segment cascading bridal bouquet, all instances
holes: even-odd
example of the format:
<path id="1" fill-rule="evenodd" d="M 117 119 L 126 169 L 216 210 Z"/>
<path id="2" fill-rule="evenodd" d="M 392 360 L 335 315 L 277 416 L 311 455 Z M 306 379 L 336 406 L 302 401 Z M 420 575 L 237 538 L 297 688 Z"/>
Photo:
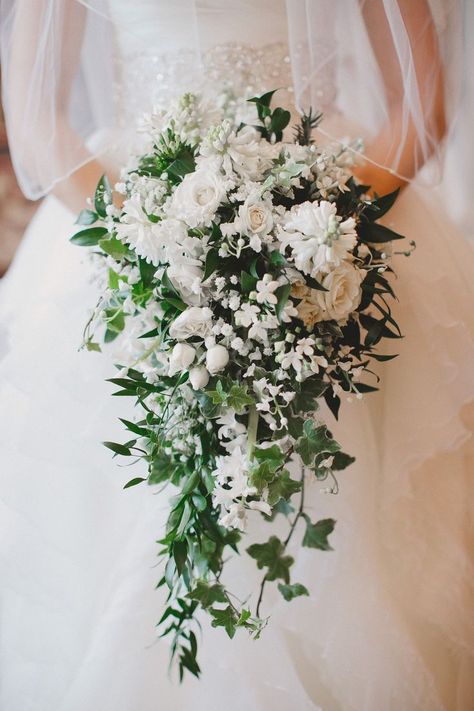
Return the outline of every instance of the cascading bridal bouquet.
<path id="1" fill-rule="evenodd" d="M 343 393 L 357 398 L 377 388 L 362 381 L 372 360 L 391 359 L 375 350 L 381 339 L 401 337 L 387 299 L 395 296 L 390 283 L 390 244 L 402 237 L 377 222 L 395 202 L 396 193 L 372 199 L 351 173 L 354 151 L 350 145 L 316 146 L 310 136 L 321 117 L 310 114 L 302 117 L 293 143 L 282 141 L 291 113 L 271 106 L 273 91 L 249 101 L 255 112 L 254 125 L 239 122 L 224 101 L 219 111 L 196 95 L 186 94 L 168 111 L 147 115 L 141 127 L 150 137 L 149 150 L 125 170 L 116 191 L 123 196 L 123 207 L 116 208 L 107 178 L 101 178 L 91 209 L 82 210 L 77 223 L 87 227 L 72 237 L 73 244 L 93 247 L 93 259 L 104 279 L 100 300 L 85 330 L 85 347 L 101 350 L 93 335 L 98 332 L 106 343 L 117 339 L 120 373 L 110 381 L 120 389 L 113 394 L 135 398 L 140 414 L 138 420 L 121 420 L 133 438 L 124 443 L 105 442 L 115 455 L 141 460 L 147 473 L 126 483 L 172 484 L 173 490 L 161 553 L 166 560 L 160 585 L 168 588 L 167 605 L 159 624 L 163 635 L 172 635 L 171 657 L 177 661 L 181 679 L 185 669 L 198 676 L 196 614 L 200 607 L 232 638 L 239 627 L 258 637 L 268 620 L 260 614 L 265 585 L 275 580 L 285 601 L 310 593 L 302 583 L 291 579 L 292 558 L 286 550 L 297 534 L 303 545 L 326 552 L 335 522 L 330 518 L 313 521 L 305 510 L 305 483 L 309 478 L 332 482 L 327 491 L 337 491 L 336 474 L 354 461 L 333 437 L 318 412 L 318 402 L 323 398 L 336 418 Z M 229 592 L 224 582 L 227 556 L 239 552 L 249 517 L 263 516 L 272 536 L 245 548 L 263 574 L 254 610 Z M 274 532 L 284 516 L 288 530 L 281 539 Z"/>

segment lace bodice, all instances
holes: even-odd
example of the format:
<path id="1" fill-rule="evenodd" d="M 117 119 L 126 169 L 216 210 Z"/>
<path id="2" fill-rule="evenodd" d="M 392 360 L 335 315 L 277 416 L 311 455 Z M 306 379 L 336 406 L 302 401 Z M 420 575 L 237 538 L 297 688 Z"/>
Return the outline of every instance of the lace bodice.
<path id="1" fill-rule="evenodd" d="M 188 0 L 166 3 L 144 0 L 138 4 L 132 4 L 126 0 L 110 0 L 109 7 L 114 20 L 115 32 L 114 40 L 116 75 L 115 95 L 121 122 L 126 124 L 135 121 L 142 111 L 154 106 L 166 106 L 170 99 L 186 91 L 198 89 L 211 96 L 225 91 L 237 97 L 248 97 L 269 89 L 280 88 L 279 103 L 292 106 L 292 87 L 285 2 L 281 0 L 264 0 L 254 3 L 242 0 L 201 0 L 197 11 L 190 9 Z"/>

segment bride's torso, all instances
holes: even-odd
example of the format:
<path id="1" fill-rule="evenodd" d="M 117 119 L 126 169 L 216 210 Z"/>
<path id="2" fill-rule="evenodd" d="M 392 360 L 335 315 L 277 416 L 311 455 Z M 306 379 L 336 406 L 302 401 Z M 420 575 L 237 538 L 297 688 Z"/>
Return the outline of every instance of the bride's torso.
<path id="1" fill-rule="evenodd" d="M 116 84 L 115 91 L 118 113 L 122 123 L 135 122 L 140 113 L 153 105 L 163 107 L 174 97 L 190 90 L 200 90 L 211 96 L 226 92 L 237 97 L 249 97 L 264 91 L 280 88 L 279 102 L 291 106 L 292 92 L 291 68 L 288 46 L 288 30 L 285 0 L 261 0 L 254 2 L 246 0 L 176 0 L 172 3 L 147 0 L 132 4 L 127 0 L 108 0 L 110 15 L 113 21 Z"/>

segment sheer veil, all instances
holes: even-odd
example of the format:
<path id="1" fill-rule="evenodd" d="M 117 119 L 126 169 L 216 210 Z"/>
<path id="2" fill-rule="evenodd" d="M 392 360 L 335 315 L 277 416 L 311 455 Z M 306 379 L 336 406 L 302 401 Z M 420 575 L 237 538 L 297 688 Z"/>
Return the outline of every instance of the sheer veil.
<path id="1" fill-rule="evenodd" d="M 415 3 L 398 0 L 287 0 L 288 37 L 296 105 L 301 111 L 312 107 L 328 114 L 355 118 L 368 141 L 385 125 L 391 124 L 394 141 L 375 162 L 411 180 L 429 159 L 431 168 L 441 166 L 445 141 L 440 143 L 440 127 L 433 123 L 433 107 L 441 102 L 448 130 L 459 118 L 462 81 L 462 10 L 458 0 L 419 0 Z M 19 181 L 27 197 L 36 198 L 92 157 L 87 147 L 92 136 L 117 126 L 113 96 L 113 47 L 115 18 L 108 0 L 37 0 L 33 4 L 25 0 L 1 0 L 1 58 L 3 74 L 3 98 L 10 143 Z M 204 18 L 198 0 L 178 0 L 158 7 L 154 32 L 157 51 L 165 51 L 172 34 L 174 50 L 180 46 L 192 52 L 194 71 L 201 55 L 199 27 Z M 410 176 L 403 172 L 409 152 Z M 332 129 L 330 137 L 339 138 Z"/>

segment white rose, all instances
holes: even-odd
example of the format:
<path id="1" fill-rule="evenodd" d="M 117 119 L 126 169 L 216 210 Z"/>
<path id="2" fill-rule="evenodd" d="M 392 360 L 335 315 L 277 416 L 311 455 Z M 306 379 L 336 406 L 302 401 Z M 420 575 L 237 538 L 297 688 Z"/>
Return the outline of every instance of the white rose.
<path id="1" fill-rule="evenodd" d="M 188 173 L 174 192 L 171 203 L 171 213 L 185 222 L 191 228 L 203 227 L 210 225 L 218 207 L 225 196 L 225 187 L 223 179 L 214 169 L 204 164 L 193 173 Z"/>
<path id="2" fill-rule="evenodd" d="M 327 292 L 311 289 L 307 290 L 297 308 L 298 314 L 308 328 L 312 328 L 316 322 L 327 320 L 334 320 L 338 322 L 345 321 L 350 314 L 359 306 L 362 294 L 361 286 L 365 273 L 349 262 L 344 262 L 326 275 L 322 281 L 322 285 L 328 290 Z"/>
<path id="3" fill-rule="evenodd" d="M 265 202 L 261 201 L 257 203 L 246 205 L 242 205 L 239 209 L 239 214 L 243 231 L 255 234 L 266 235 L 273 228 L 273 217 L 271 211 Z"/>
<path id="4" fill-rule="evenodd" d="M 348 262 L 344 262 L 324 277 L 322 284 L 329 292 L 318 291 L 320 302 L 325 309 L 326 313 L 324 320 L 333 319 L 337 321 L 343 321 L 359 306 L 362 294 L 361 283 L 366 274 Z"/>
<path id="5" fill-rule="evenodd" d="M 198 390 L 204 388 L 208 384 L 209 380 L 209 373 L 204 366 L 198 366 L 191 369 L 189 373 L 189 379 L 192 386 L 194 390 Z"/>
<path id="6" fill-rule="evenodd" d="M 208 350 L 206 356 L 206 363 L 207 369 L 211 375 L 214 375 L 225 368 L 229 361 L 229 354 L 226 348 L 221 345 L 215 345 Z"/>
<path id="7" fill-rule="evenodd" d="M 203 271 L 198 261 L 182 258 L 179 260 L 170 260 L 171 263 L 167 270 L 167 274 L 172 283 L 181 295 L 186 303 L 193 304 L 197 304 L 202 293 L 202 283 Z"/>
<path id="8" fill-rule="evenodd" d="M 199 336 L 203 339 L 211 333 L 212 319 L 212 311 L 207 307 L 203 307 L 191 306 L 181 313 L 170 326 L 169 333 L 172 339 L 184 340 L 192 336 Z"/>
<path id="9" fill-rule="evenodd" d="M 194 360 L 196 355 L 196 352 L 194 348 L 187 344 L 179 343 L 174 346 L 172 351 L 169 363 L 169 370 L 168 374 L 171 376 L 180 371 L 187 370 Z"/>

